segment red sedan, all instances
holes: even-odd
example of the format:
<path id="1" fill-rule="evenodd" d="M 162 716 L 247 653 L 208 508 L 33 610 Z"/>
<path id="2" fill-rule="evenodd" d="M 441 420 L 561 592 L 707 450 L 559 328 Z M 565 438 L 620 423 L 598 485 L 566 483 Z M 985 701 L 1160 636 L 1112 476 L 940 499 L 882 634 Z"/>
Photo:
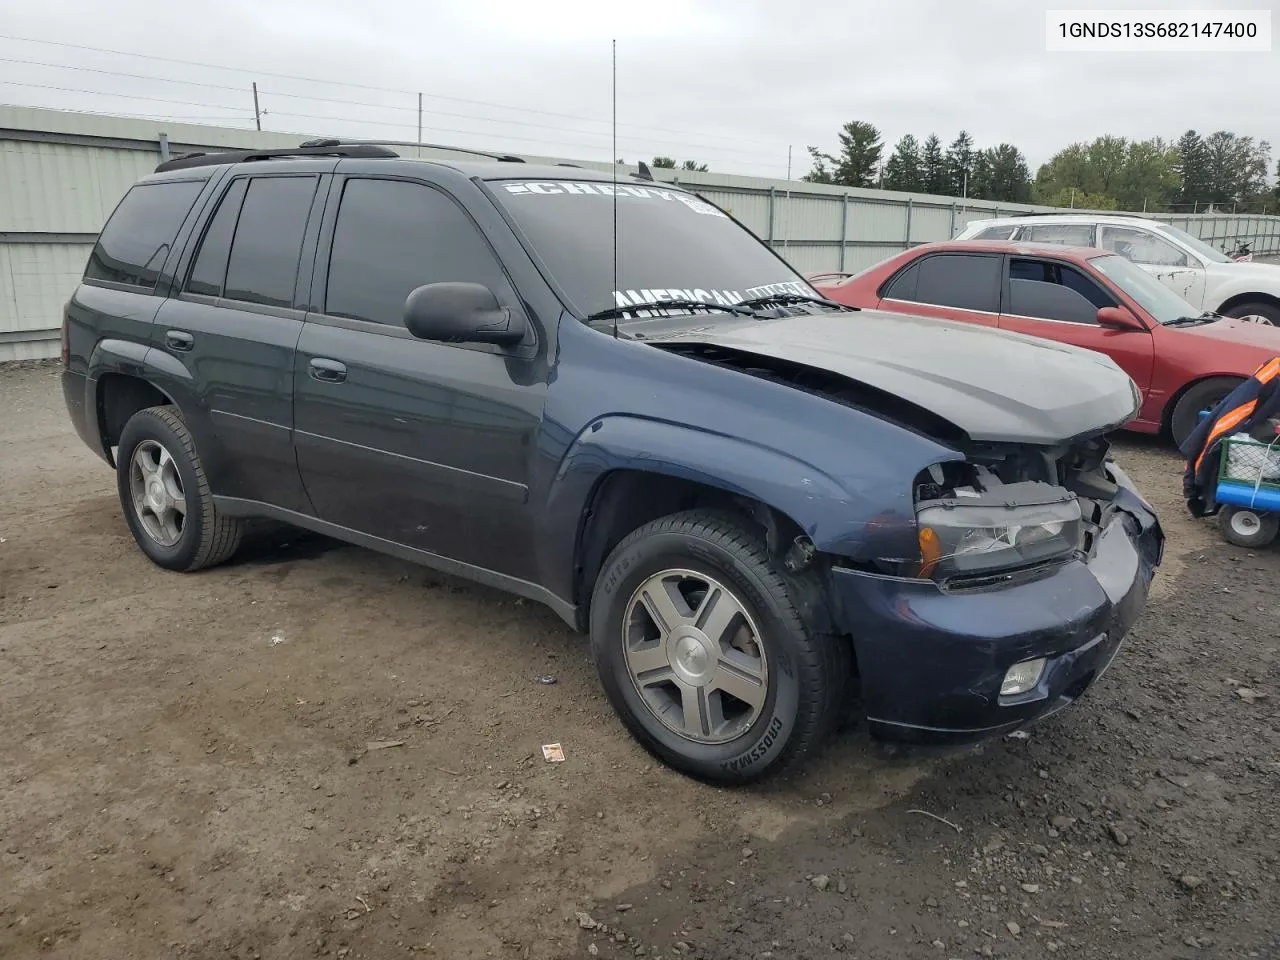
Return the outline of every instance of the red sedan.
<path id="1" fill-rule="evenodd" d="M 1178 444 L 1195 428 L 1200 411 L 1212 407 L 1242 380 L 1280 352 L 1280 326 L 1202 313 L 1124 257 L 1098 249 L 995 241 L 953 241 L 916 246 L 854 276 L 814 275 L 810 281 L 827 297 L 849 305 L 986 325 L 1093 349 L 1109 356 L 1134 379 L 1143 395 L 1142 407 L 1128 428 L 1150 434 L 1168 430 Z"/>

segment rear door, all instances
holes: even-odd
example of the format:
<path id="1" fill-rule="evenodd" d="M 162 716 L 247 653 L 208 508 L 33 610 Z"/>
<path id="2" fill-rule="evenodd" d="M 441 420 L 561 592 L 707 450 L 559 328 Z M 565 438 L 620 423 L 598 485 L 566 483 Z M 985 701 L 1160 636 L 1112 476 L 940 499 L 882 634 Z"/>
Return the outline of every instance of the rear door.
<path id="1" fill-rule="evenodd" d="M 178 293 L 164 304 L 157 318 L 154 349 L 165 352 L 184 371 L 191 402 L 189 416 L 214 493 L 309 513 L 292 446 L 293 357 L 305 313 L 296 306 L 301 250 L 309 222 L 318 224 L 322 174 L 244 174 L 230 177 L 179 278 Z"/>
<path id="2" fill-rule="evenodd" d="M 971 323 L 994 327 L 998 325 L 1002 254 L 957 252 L 929 254 L 917 259 L 893 277 L 881 290 L 880 309 Z"/>
<path id="3" fill-rule="evenodd" d="M 1004 298 L 1005 309 L 999 320 L 1000 328 L 1091 349 L 1108 355 L 1135 381 L 1144 394 L 1150 388 L 1154 357 L 1153 338 L 1149 332 L 1111 329 L 1099 326 L 1096 317 L 1099 308 L 1120 305 L 1111 294 L 1079 268 L 1065 261 L 1025 256 L 1009 256 L 1007 271 L 1007 291 Z"/>
<path id="4" fill-rule="evenodd" d="M 311 295 L 317 309 L 308 315 L 295 362 L 297 454 L 305 485 L 320 518 L 354 531 L 511 576 L 530 578 L 534 573 L 527 485 L 545 400 L 548 371 L 534 323 L 525 342 L 511 347 L 421 341 L 409 333 L 403 321 L 405 299 L 414 288 L 438 281 L 484 283 L 509 310 L 524 309 L 499 259 L 466 209 L 445 190 L 426 180 L 354 175 L 335 178 L 324 220 Z"/>

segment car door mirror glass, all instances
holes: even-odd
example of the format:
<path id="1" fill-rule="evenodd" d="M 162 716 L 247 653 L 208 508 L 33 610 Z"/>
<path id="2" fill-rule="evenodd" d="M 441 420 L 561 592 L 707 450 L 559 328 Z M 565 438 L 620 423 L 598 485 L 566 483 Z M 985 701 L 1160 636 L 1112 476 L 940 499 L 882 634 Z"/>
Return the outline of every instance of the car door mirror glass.
<path id="1" fill-rule="evenodd" d="M 524 339 L 526 329 L 523 315 L 501 305 L 493 292 L 481 283 L 439 282 L 417 287 L 406 298 L 404 309 L 405 326 L 418 339 L 446 342 L 485 343 L 513 345 Z"/>
<path id="2" fill-rule="evenodd" d="M 1119 330 L 1144 331 L 1145 327 L 1132 312 L 1125 308 L 1116 306 L 1101 307 L 1097 312 L 1097 321 L 1098 325 L 1106 328 Z"/>

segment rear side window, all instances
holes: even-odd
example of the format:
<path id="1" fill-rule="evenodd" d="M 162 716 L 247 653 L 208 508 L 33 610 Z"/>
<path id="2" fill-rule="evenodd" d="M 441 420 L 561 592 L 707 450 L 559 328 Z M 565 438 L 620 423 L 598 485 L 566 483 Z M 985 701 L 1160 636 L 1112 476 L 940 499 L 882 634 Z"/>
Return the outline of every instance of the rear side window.
<path id="1" fill-rule="evenodd" d="M 1009 240 L 1017 228 L 1017 226 L 1005 225 L 1003 226 L 996 226 L 987 228 L 979 232 L 973 239 L 992 240 Z"/>
<path id="2" fill-rule="evenodd" d="M 1078 246 L 1093 246 L 1095 229 L 1092 224 L 1035 224 L 1022 227 L 1017 238 L 1022 241 Z"/>
<path id="3" fill-rule="evenodd" d="M 226 192 L 206 230 L 186 285 L 186 291 L 209 296 L 220 297 L 223 291 L 232 239 L 248 183 L 247 178 L 236 179 Z"/>
<path id="4" fill-rule="evenodd" d="M 1016 258 L 1010 261 L 1010 293 L 1007 313 L 1019 316 L 1094 325 L 1098 309 L 1105 306 L 1115 306 L 1115 300 L 1099 286 L 1081 272 L 1067 265 L 1049 261 Z"/>
<path id="5" fill-rule="evenodd" d="M 135 185 L 126 195 L 108 220 L 91 254 L 84 274 L 85 278 L 119 283 L 153 290 L 160 272 L 181 225 L 203 186 L 205 181 L 170 181 Z"/>
<path id="6" fill-rule="evenodd" d="M 250 181 L 240 212 L 228 260 L 224 296 L 229 299 L 277 307 L 292 307 L 302 240 L 318 178 L 309 177 L 258 177 Z"/>
<path id="7" fill-rule="evenodd" d="M 413 182 L 371 179 L 352 179 L 345 185 L 334 231 L 328 274 L 325 312 L 331 315 L 392 325 L 403 325 L 405 299 L 412 290 L 429 283 L 449 281 L 481 283 L 499 294 L 506 280 L 498 261 L 473 222 L 448 196 L 433 188 Z"/>
<path id="8" fill-rule="evenodd" d="M 916 273 L 913 302 L 994 313 L 999 311 L 1000 257 L 963 254 L 937 254 L 925 258 L 913 269 Z"/>

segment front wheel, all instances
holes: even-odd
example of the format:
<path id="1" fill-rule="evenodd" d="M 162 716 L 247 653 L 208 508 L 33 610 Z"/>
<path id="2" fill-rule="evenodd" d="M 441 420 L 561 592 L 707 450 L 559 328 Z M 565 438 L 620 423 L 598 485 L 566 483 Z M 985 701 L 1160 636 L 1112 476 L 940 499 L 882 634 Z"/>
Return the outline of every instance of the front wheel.
<path id="1" fill-rule="evenodd" d="M 770 558 L 761 535 L 732 515 L 692 510 L 660 519 L 633 532 L 610 554 L 597 580 L 591 606 L 591 641 L 593 654 L 607 697 L 629 730 L 651 753 L 675 768 L 703 780 L 744 784 L 815 752 L 839 718 L 851 672 L 847 641 L 816 632 L 803 620 L 793 584 Z"/>
<path id="2" fill-rule="evenodd" d="M 1241 547 L 1258 549 L 1266 547 L 1274 541 L 1280 529 L 1280 519 L 1275 514 L 1261 513 L 1245 508 L 1224 505 L 1219 513 L 1219 527 L 1228 542 Z"/>
<path id="3" fill-rule="evenodd" d="M 1213 377 L 1192 385 L 1179 399 L 1174 408 L 1170 417 L 1170 431 L 1175 444 L 1180 448 L 1185 441 L 1199 424 L 1201 411 L 1210 411 L 1241 383 L 1241 379 L 1229 377 Z"/>
<path id="4" fill-rule="evenodd" d="M 234 553 L 242 537 L 240 520 L 218 514 L 192 435 L 174 407 L 159 406 L 138 411 L 124 426 L 116 454 L 119 496 L 126 520 L 139 547 L 155 564 L 171 570 L 192 571 L 222 563 Z"/>
<path id="5" fill-rule="evenodd" d="M 1267 302 L 1250 302 L 1237 305 L 1224 312 L 1226 316 L 1237 318 L 1249 316 L 1259 316 L 1265 318 L 1271 325 L 1280 326 L 1280 306 Z"/>

